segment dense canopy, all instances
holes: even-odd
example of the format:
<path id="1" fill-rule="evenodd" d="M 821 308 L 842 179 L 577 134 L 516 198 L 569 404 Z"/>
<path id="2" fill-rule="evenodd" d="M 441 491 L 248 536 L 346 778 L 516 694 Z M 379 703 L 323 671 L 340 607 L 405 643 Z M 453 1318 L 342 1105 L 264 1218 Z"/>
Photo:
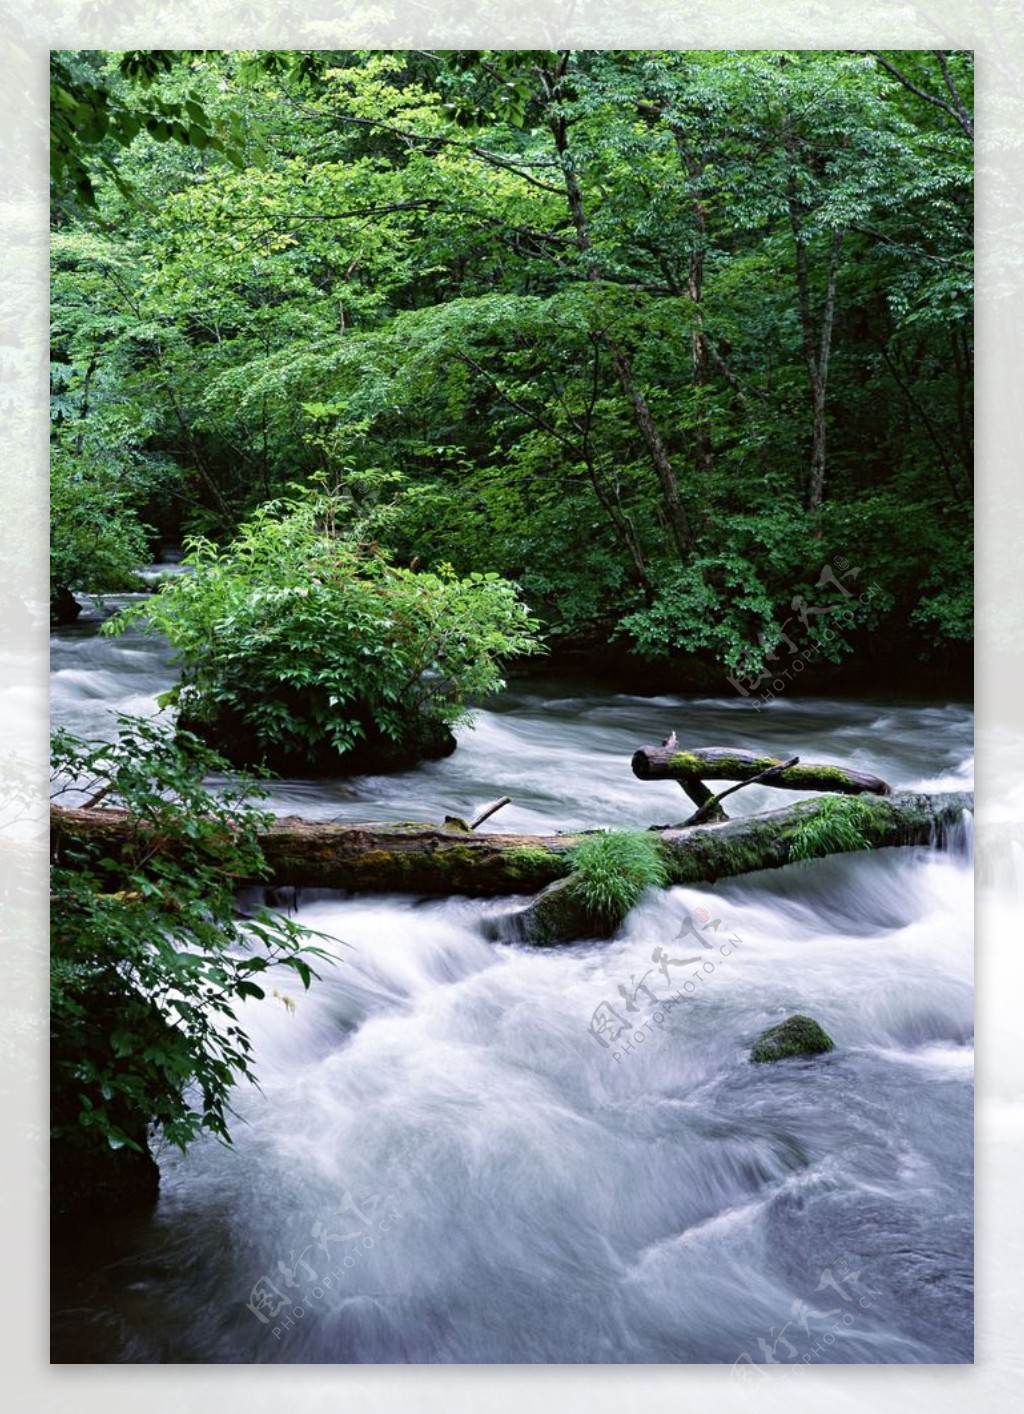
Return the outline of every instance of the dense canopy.
<path id="1" fill-rule="evenodd" d="M 873 653 L 952 662 L 971 636 L 972 58 L 966 53 L 561 51 L 243 53 L 138 51 L 54 56 L 53 423 L 54 594 L 117 588 L 150 545 L 198 533 L 225 544 L 260 505 L 315 482 L 344 498 L 366 535 L 403 566 L 514 578 L 552 641 L 618 642 L 650 659 L 698 659 L 719 676 L 749 683 L 802 625 L 793 610 L 820 597 L 823 565 L 839 563 L 875 589 L 825 655 L 873 644 Z"/>

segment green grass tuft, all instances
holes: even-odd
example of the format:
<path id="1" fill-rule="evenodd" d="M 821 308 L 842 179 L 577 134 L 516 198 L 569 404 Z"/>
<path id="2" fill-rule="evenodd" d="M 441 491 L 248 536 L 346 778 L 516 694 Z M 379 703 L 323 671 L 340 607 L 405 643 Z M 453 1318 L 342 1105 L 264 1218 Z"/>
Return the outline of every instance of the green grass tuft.
<path id="1" fill-rule="evenodd" d="M 791 843 L 790 856 L 791 860 L 803 860 L 822 857 L 835 852 L 872 849 L 871 844 L 865 833 L 873 819 L 871 808 L 868 803 L 856 797 L 828 796 L 818 805 L 814 813 L 797 827 Z"/>
<path id="2" fill-rule="evenodd" d="M 570 851 L 572 888 L 591 913 L 610 926 L 617 926 L 635 905 L 647 887 L 665 888 L 670 880 L 658 840 L 645 833 L 635 832 L 610 832 L 590 835 Z"/>

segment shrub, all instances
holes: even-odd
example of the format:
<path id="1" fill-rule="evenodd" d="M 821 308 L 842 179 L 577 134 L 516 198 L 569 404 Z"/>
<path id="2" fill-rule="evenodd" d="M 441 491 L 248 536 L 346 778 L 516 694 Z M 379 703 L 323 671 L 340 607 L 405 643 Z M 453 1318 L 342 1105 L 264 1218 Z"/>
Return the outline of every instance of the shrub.
<path id="1" fill-rule="evenodd" d="M 647 887 L 666 887 L 669 879 L 658 841 L 645 833 L 627 832 L 607 832 L 586 837 L 570 851 L 572 891 L 590 913 L 607 928 L 615 928 L 636 904 Z"/>
<path id="2" fill-rule="evenodd" d="M 189 734 L 174 740 L 154 723 L 122 717 L 116 743 L 86 743 L 59 729 L 53 737 L 52 764 L 62 794 L 71 784 L 130 812 L 128 838 L 123 844 L 65 840 L 54 860 L 51 884 L 51 1031 L 54 1138 L 74 1150 L 145 1150 L 150 1124 L 181 1149 L 204 1130 L 228 1142 L 229 1095 L 238 1080 L 255 1081 L 250 1043 L 238 1020 L 238 1003 L 265 996 L 258 979 L 274 965 L 292 969 L 307 988 L 314 974 L 310 960 L 328 956 L 308 942 L 312 934 L 291 919 L 262 913 L 242 921 L 236 913 L 236 882 L 265 872 L 257 832 L 270 818 L 253 805 L 254 783 L 231 782 L 214 797 L 203 785 L 203 776 L 226 764 Z"/>
<path id="3" fill-rule="evenodd" d="M 471 703 L 503 687 L 502 666 L 513 655 L 537 651 L 534 624 L 514 585 L 491 573 L 458 579 L 448 566 L 426 574 L 394 566 L 377 544 L 359 539 L 358 527 L 340 529 L 338 501 L 319 493 L 300 500 L 268 503 L 242 528 L 236 541 L 224 551 L 205 539 L 191 540 L 187 557 L 192 573 L 178 577 L 149 603 L 124 611 L 110 626 L 113 632 L 136 617 L 169 638 L 181 667 L 181 681 L 166 698 L 197 731 L 208 724 L 218 745 L 241 740 L 246 758 L 313 766 L 356 757 L 361 744 L 389 746 L 413 756 L 446 754 L 430 746 L 471 715 Z"/>
<path id="4" fill-rule="evenodd" d="M 655 662 L 681 652 L 711 652 L 719 662 L 735 670 L 742 662 L 748 669 L 763 666 L 763 650 L 758 648 L 758 633 L 775 637 L 773 602 L 759 571 L 749 560 L 737 555 L 697 556 L 690 563 L 663 571 L 657 578 L 653 602 L 621 618 L 617 633 L 628 636 L 639 656 Z"/>

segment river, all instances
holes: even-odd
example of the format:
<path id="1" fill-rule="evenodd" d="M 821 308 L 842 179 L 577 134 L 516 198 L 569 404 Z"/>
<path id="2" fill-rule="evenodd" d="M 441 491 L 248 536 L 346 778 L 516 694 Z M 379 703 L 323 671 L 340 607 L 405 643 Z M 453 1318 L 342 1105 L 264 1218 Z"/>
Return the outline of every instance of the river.
<path id="1" fill-rule="evenodd" d="M 309 992 L 282 976 L 275 996 L 244 1006 L 262 1088 L 238 1094 L 233 1148 L 203 1140 L 185 1155 L 161 1152 L 162 1194 L 153 1216 L 94 1228 L 53 1255 L 54 1359 L 129 1362 L 706 1362 L 735 1364 L 738 1376 L 760 1364 L 968 1362 L 972 1357 L 972 881 L 969 820 L 948 850 L 902 849 L 835 858 L 648 897 L 612 942 L 543 950 L 487 942 L 485 920 L 510 902 L 301 892 L 297 916 L 330 937 L 337 962 Z M 686 808 L 676 785 L 637 783 L 628 769 L 632 750 L 676 731 L 683 746 L 737 745 L 851 765 L 908 788 L 963 789 L 972 779 L 972 713 L 963 703 L 779 698 L 759 713 L 739 697 L 628 696 L 582 682 L 528 677 L 490 704 L 450 758 L 397 776 L 274 784 L 271 808 L 321 819 L 432 819 L 466 814 L 502 793 L 514 798 L 484 829 L 539 830 L 678 822 Z M 92 619 L 53 636 L 53 718 L 86 735 L 111 736 L 115 711 L 150 712 L 174 676 L 161 645 L 136 634 L 101 639 Z M 759 1030 L 796 1011 L 814 1015 L 836 1040 L 836 1051 L 815 1060 L 753 1067 L 746 1057 Z M 639 1029 L 606 1047 L 590 1023 L 605 1002 Z M 754 786 L 730 799 L 731 814 L 766 808 L 773 792 Z"/>

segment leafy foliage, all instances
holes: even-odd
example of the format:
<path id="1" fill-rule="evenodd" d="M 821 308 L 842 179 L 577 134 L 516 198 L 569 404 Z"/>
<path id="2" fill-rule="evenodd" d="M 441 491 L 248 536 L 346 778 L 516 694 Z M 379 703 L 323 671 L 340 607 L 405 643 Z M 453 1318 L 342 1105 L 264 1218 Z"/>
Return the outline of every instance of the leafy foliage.
<path id="1" fill-rule="evenodd" d="M 623 618 L 619 630 L 630 635 L 640 654 L 650 659 L 664 658 L 679 650 L 694 652 L 708 649 L 718 661 L 733 669 L 741 663 L 750 666 L 753 644 L 772 627 L 775 607 L 754 564 L 737 556 L 705 556 L 665 574 L 652 604 Z"/>
<path id="2" fill-rule="evenodd" d="M 59 795 L 74 787 L 128 811 L 131 833 L 123 847 L 67 842 L 54 862 L 51 885 L 51 1035 L 54 1137 L 74 1143 L 141 1149 L 150 1123 L 181 1149 L 205 1130 L 229 1142 L 230 1091 L 238 1081 L 255 1081 L 251 1044 L 239 1020 L 240 1004 L 266 996 L 262 982 L 275 967 L 293 971 L 307 988 L 315 975 L 312 963 L 328 956 L 310 943 L 311 932 L 288 918 L 263 912 L 241 921 L 236 910 L 237 881 L 261 876 L 264 866 L 256 832 L 270 819 L 253 804 L 255 788 L 251 781 L 230 782 L 215 794 L 203 786 L 204 775 L 224 770 L 225 763 L 188 733 L 172 739 L 167 730 L 145 720 L 120 717 L 116 743 L 85 742 L 60 729 L 52 739 L 52 767 Z"/>
<path id="3" fill-rule="evenodd" d="M 136 569 L 147 560 L 148 536 L 128 498 L 116 472 L 107 463 L 81 456 L 72 459 L 57 449 L 51 459 L 50 507 L 51 523 L 50 573 L 51 599 L 63 592 L 79 589 L 94 593 L 113 592 L 138 587 Z"/>
<path id="4" fill-rule="evenodd" d="M 431 574 L 395 566 L 375 542 L 360 537 L 363 527 L 346 521 L 346 505 L 326 493 L 262 506 L 225 551 L 204 538 L 191 541 L 187 562 L 192 572 L 175 578 L 150 602 L 125 611 L 104 628 L 112 632 L 137 619 L 169 639 L 183 668 L 180 682 L 168 696 L 190 720 L 213 722 L 226 713 L 250 733 L 259 751 L 284 749 L 313 764 L 326 746 L 342 757 L 364 740 L 380 735 L 399 746 L 419 741 L 425 726 L 449 729 L 469 719 L 473 702 L 503 687 L 502 664 L 513 655 L 537 650 L 534 625 L 514 586 L 493 573 L 474 573 L 460 580 L 446 565 Z"/>
<path id="5" fill-rule="evenodd" d="M 128 148 L 143 131 L 158 143 L 171 141 L 200 150 L 213 149 L 233 162 L 240 162 L 237 144 L 242 134 L 235 123 L 229 141 L 214 128 L 200 95 L 189 89 L 179 98 L 169 98 L 151 90 L 155 82 L 188 58 L 189 51 L 150 50 L 124 52 L 113 74 L 96 65 L 95 57 L 57 51 L 50 54 L 50 148 L 51 182 L 59 194 L 70 190 L 85 208 L 96 208 L 97 200 L 90 158 L 125 192 L 130 192 L 112 156 L 120 148 Z"/>
<path id="6" fill-rule="evenodd" d="M 635 832 L 608 832 L 586 836 L 571 852 L 571 889 L 582 901 L 588 911 L 609 928 L 617 926 L 637 903 L 646 888 L 665 888 L 669 881 L 668 872 L 662 858 L 658 841 L 647 834 Z"/>
<path id="7" fill-rule="evenodd" d="M 864 628 L 908 660 L 962 644 L 969 628 L 972 461 L 972 56 L 822 51 L 455 51 L 273 53 L 137 51 L 56 55 L 56 91 L 85 106 L 74 155 L 93 184 L 95 219 L 58 183 L 54 302 L 56 396 L 89 427 L 126 418 L 126 435 L 158 477 L 125 485 L 124 503 L 142 522 L 225 542 L 257 507 L 325 475 L 366 513 L 391 506 L 373 533 L 398 562 L 515 579 L 552 632 L 603 642 L 614 629 L 649 659 L 693 652 L 727 670 L 751 662 L 825 559 L 841 553 L 880 586 Z M 835 656 L 866 646 L 859 630 L 835 639 Z M 179 125 L 196 122 L 198 141 L 184 141 Z"/>

